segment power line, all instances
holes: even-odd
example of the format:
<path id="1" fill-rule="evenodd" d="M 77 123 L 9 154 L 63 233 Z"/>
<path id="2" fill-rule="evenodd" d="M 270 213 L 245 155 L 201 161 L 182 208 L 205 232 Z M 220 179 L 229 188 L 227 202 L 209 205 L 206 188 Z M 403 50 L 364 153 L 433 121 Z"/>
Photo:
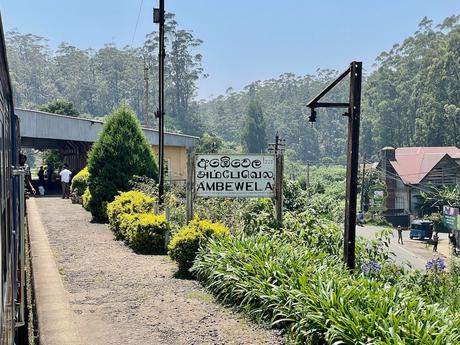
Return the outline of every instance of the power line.
<path id="1" fill-rule="evenodd" d="M 139 8 L 139 10 L 136 22 L 135 27 L 132 38 L 131 46 L 132 48 L 133 44 L 137 29 L 140 17 L 143 4 L 143 0 L 141 0 Z"/>
<path id="2" fill-rule="evenodd" d="M 397 176 L 402 177 L 409 176 L 422 175 L 430 173 L 433 169 L 430 170 L 425 172 L 414 173 L 402 174 L 398 174 L 394 176 Z M 460 167 L 451 167 L 447 168 L 441 168 L 443 172 L 448 171 L 460 171 Z M 455 177 L 458 175 L 454 173 L 450 173 L 446 175 L 443 176 L 450 177 Z M 367 163 L 373 164 L 375 164 L 370 161 L 366 160 Z"/>
<path id="3" fill-rule="evenodd" d="M 438 190 L 436 186 L 431 184 L 427 185 L 426 183 L 419 183 L 418 186 L 410 184 L 409 187 L 423 192 L 429 192 L 433 190 L 433 189 Z M 395 181 L 399 181 L 404 183 L 400 177 L 387 171 L 385 171 L 380 167 L 376 167 L 376 170 L 386 173 L 388 178 Z"/>

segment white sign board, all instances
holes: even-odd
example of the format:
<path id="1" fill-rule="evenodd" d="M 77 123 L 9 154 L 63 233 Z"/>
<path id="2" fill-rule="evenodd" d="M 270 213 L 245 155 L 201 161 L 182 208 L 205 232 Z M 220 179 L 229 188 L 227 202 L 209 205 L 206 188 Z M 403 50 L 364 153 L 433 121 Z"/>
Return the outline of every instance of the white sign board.
<path id="1" fill-rule="evenodd" d="M 229 197 L 233 198 L 242 197 L 265 197 L 270 198 L 274 197 L 275 185 L 275 155 L 252 154 L 244 155 L 231 154 L 227 155 L 217 154 L 207 154 L 205 155 L 197 155 L 195 161 L 195 191 L 197 196 L 204 197 Z"/>

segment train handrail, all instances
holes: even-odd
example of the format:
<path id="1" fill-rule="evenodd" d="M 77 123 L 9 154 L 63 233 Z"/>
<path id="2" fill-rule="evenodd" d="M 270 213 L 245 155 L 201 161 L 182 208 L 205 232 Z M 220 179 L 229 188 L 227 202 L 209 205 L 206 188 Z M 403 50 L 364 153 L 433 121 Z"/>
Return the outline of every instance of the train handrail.
<path id="1" fill-rule="evenodd" d="M 17 237 L 19 238 L 19 264 L 17 269 L 19 269 L 20 287 L 19 285 L 20 290 L 19 301 L 15 301 L 19 306 L 19 312 L 15 321 L 15 327 L 21 327 L 25 325 L 25 295 L 24 297 L 25 289 L 25 180 L 26 170 L 21 167 L 17 168 L 13 168 L 12 171 L 13 176 L 17 176 L 19 180 L 19 226 L 19 232 Z"/>

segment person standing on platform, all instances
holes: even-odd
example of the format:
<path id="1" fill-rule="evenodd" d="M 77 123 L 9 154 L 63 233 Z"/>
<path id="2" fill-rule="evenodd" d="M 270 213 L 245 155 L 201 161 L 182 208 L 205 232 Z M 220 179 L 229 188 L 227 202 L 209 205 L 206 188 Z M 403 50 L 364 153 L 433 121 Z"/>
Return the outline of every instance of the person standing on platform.
<path id="1" fill-rule="evenodd" d="M 44 186 L 45 180 L 45 172 L 43 167 L 42 165 L 39 169 L 38 174 L 39 186 Z"/>
<path id="2" fill-rule="evenodd" d="M 439 240 L 439 237 L 437 231 L 433 237 L 433 251 L 436 252 L 437 252 L 437 248 Z"/>
<path id="3" fill-rule="evenodd" d="M 403 231 L 401 226 L 399 224 L 397 228 L 398 234 L 398 245 L 399 243 L 403 245 L 403 241 L 402 232 Z"/>
<path id="4" fill-rule="evenodd" d="M 62 171 L 59 173 L 61 178 L 62 194 L 63 192 L 62 197 L 63 199 L 67 198 L 67 200 L 70 196 L 70 177 L 72 173 L 68 168 L 68 165 L 65 163 Z"/>
<path id="5" fill-rule="evenodd" d="M 21 153 L 20 153 L 19 157 L 19 161 L 20 167 L 22 167 L 25 171 L 25 188 L 29 190 L 28 191 L 34 195 L 36 194 L 36 192 L 32 184 L 32 181 L 30 167 L 26 164 L 27 158 L 27 156 Z"/>

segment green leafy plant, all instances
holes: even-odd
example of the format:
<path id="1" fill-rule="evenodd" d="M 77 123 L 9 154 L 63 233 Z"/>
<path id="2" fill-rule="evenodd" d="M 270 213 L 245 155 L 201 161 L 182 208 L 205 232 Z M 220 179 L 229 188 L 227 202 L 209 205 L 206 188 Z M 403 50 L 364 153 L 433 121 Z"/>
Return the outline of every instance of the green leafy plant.
<path id="1" fill-rule="evenodd" d="M 106 220 L 107 216 L 105 207 L 107 203 L 111 202 L 118 193 L 130 190 L 129 182 L 134 175 L 156 178 L 158 171 L 151 148 L 141 129 L 139 122 L 132 110 L 123 105 L 107 117 L 100 135 L 90 151 L 88 161 L 88 170 L 90 175 L 88 179 L 88 185 L 92 196 L 88 206 L 95 220 Z"/>
<path id="2" fill-rule="evenodd" d="M 117 239 L 121 239 L 125 237 L 121 231 L 120 226 L 122 218 L 125 214 L 130 214 L 153 213 L 155 205 L 155 198 L 138 191 L 128 191 L 130 192 L 125 192 L 115 197 L 114 201 L 113 201 L 107 205 L 107 214 L 110 226 Z"/>
<path id="3" fill-rule="evenodd" d="M 157 182 L 155 179 L 144 176 L 140 176 L 134 175 L 129 182 L 130 188 L 132 190 L 141 192 L 152 197 L 157 197 L 158 195 L 158 187 Z"/>
<path id="4" fill-rule="evenodd" d="M 248 235 L 241 233 L 236 236 L 220 237 L 209 240 L 206 246 L 201 247 L 192 270 L 200 281 L 224 303 L 235 306 L 244 311 L 257 321 L 285 330 L 292 342 L 298 344 L 455 344 L 460 342 L 460 321 L 458 315 L 435 303 L 431 303 L 409 288 L 380 280 L 381 265 L 375 262 L 367 264 L 365 274 L 349 272 L 337 256 L 312 250 L 309 245 L 296 244 L 264 235 Z"/>

